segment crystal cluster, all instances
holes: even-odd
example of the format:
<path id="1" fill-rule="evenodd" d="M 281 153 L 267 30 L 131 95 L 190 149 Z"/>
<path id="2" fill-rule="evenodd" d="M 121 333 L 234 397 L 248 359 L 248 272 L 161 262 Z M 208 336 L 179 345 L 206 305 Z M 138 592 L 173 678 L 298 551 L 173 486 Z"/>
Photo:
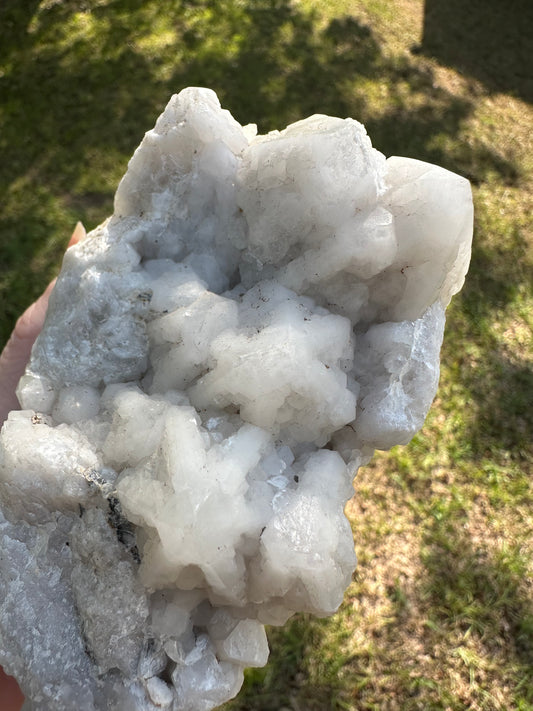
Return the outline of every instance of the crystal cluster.
<path id="1" fill-rule="evenodd" d="M 282 625 L 296 610 L 327 616 L 338 608 L 355 566 L 352 532 L 343 512 L 356 468 L 377 449 L 407 442 L 422 424 L 437 388 L 445 306 L 462 285 L 470 254 L 472 207 L 469 182 L 443 169 L 407 158 L 388 158 L 376 151 L 359 122 L 317 115 L 260 137 L 253 126 L 241 127 L 207 89 L 187 89 L 174 97 L 135 153 L 116 193 L 114 215 L 68 251 L 50 302 L 48 317 L 17 392 L 23 410 L 10 413 L 0 439 L 0 664 L 17 677 L 27 698 L 25 708 L 45 711 L 143 710 L 208 711 L 239 692 L 245 666 L 263 666 L 269 656 L 264 624 Z"/>

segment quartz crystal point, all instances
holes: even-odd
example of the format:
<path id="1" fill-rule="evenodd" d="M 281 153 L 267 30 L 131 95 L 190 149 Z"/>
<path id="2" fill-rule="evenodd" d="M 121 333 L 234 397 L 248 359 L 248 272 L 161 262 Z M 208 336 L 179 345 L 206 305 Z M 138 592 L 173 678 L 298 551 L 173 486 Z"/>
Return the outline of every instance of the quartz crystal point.
<path id="1" fill-rule="evenodd" d="M 377 449 L 407 442 L 421 426 L 437 389 L 445 306 L 462 285 L 469 261 L 472 230 L 472 200 L 468 181 L 441 168 L 406 158 L 386 158 L 373 148 L 362 124 L 319 114 L 259 137 L 254 126 L 241 127 L 207 89 L 189 88 L 174 97 L 137 149 L 116 192 L 114 215 L 66 253 L 45 323 L 17 392 L 23 410 L 11 413 L 0 434 L 0 663 L 18 679 L 27 698 L 24 709 L 39 711 L 207 711 L 239 692 L 245 666 L 263 666 L 269 656 L 264 624 L 282 625 L 296 610 L 327 616 L 338 608 L 356 563 L 351 528 L 343 513 L 356 468 Z"/>

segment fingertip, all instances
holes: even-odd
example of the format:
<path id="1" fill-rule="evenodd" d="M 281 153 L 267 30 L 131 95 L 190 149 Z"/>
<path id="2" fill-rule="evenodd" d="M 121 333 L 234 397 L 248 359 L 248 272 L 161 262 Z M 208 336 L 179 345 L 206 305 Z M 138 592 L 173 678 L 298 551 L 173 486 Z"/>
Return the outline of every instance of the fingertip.
<path id="1" fill-rule="evenodd" d="M 77 243 L 81 240 L 86 236 L 86 231 L 84 226 L 81 221 L 78 221 L 75 227 L 70 239 L 67 247 L 72 246 Z"/>

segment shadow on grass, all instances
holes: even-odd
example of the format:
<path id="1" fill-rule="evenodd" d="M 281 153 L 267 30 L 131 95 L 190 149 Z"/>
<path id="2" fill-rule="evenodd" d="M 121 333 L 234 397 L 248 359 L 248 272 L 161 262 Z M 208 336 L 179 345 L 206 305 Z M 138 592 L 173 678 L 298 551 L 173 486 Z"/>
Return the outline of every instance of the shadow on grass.
<path id="1" fill-rule="evenodd" d="M 505 550 L 495 553 L 474 544 L 461 528 L 457 520 L 443 524 L 437 523 L 427 538 L 428 549 L 423 559 L 428 576 L 422 594 L 430 607 L 430 620 L 439 628 L 456 629 L 462 636 L 474 634 L 489 660 L 494 653 L 499 659 L 514 660 L 527 671 L 533 669 L 533 603 L 522 591 L 522 584 L 527 574 L 526 566 L 519 550 Z M 529 688 L 530 701 L 533 701 L 533 689 Z"/>
<path id="2" fill-rule="evenodd" d="M 486 347 L 476 362 L 472 363 L 467 357 L 459 375 L 461 382 L 476 405 L 475 415 L 468 419 L 467 430 L 462 434 L 467 437 L 471 449 L 469 457 L 478 462 L 487 457 L 493 457 L 500 462 L 506 457 L 521 465 L 524 477 L 532 471 L 533 461 L 531 444 L 533 435 L 533 413 L 530 403 L 533 390 L 533 371 L 529 362 L 521 362 L 495 342 L 493 348 Z"/>
<path id="3" fill-rule="evenodd" d="M 28 29 L 32 19 L 40 3 L 40 0 L 25 0 L 23 3 L 18 0 L 4 0 L 0 5 L 0 26 L 2 33 L 2 40 L 0 43 L 0 63 L 9 58 L 14 49 L 19 51 L 29 40 Z"/>
<path id="4" fill-rule="evenodd" d="M 466 515 L 457 502 L 444 497 L 439 506 L 427 507 L 421 551 L 424 572 L 416 579 L 394 581 L 386 590 L 391 604 L 385 625 L 374 633 L 371 666 L 363 653 L 349 660 L 350 678 L 363 680 L 350 696 L 353 709 L 368 711 L 380 708 L 408 711 L 424 708 L 434 711 L 461 711 L 466 708 L 529 708 L 533 700 L 533 688 L 529 682 L 533 661 L 533 602 L 528 595 L 527 584 L 528 562 L 518 545 L 507 549 L 475 542 L 464 526 Z M 502 694 L 498 702 L 489 700 L 491 688 L 497 688 Z M 500 688 L 502 679 L 507 680 L 505 689 Z"/>
<path id="5" fill-rule="evenodd" d="M 525 302 L 533 284 L 533 265 L 528 257 L 526 236 L 517 227 L 500 235 L 484 235 L 484 239 L 474 239 L 471 264 L 463 289 L 455 298 L 448 314 L 449 324 L 443 348 L 443 355 L 449 365 L 455 369 L 454 381 L 464 387 L 474 406 L 465 433 L 473 448 L 472 453 L 476 459 L 493 454 L 498 450 L 507 452 L 517 461 L 532 462 L 533 412 L 529 404 L 533 387 L 533 372 L 526 344 L 521 353 L 516 341 L 512 348 L 501 341 L 494 323 L 508 318 L 507 313 L 514 313 L 516 321 L 508 320 L 509 327 L 520 323 L 521 303 Z M 515 336 L 510 336 L 510 343 L 515 341 Z"/>
<path id="6" fill-rule="evenodd" d="M 436 57 L 442 64 L 451 66 L 482 81 L 489 91 L 510 93 L 533 103 L 533 4 L 528 0 L 511 0 L 503 4 L 500 0 L 471 0 L 467 2 L 460 0 L 425 0 L 424 25 L 422 49 L 426 54 Z"/>
<path id="7" fill-rule="evenodd" d="M 496 309 L 503 309 L 517 297 L 520 286 L 533 284 L 533 265 L 527 259 L 526 251 L 528 247 L 525 237 L 516 228 L 511 234 L 493 235 L 493 240 L 476 240 L 473 245 L 471 261 L 467 279 L 463 288 L 461 306 L 465 314 L 472 323 L 480 323 Z"/>
<path id="8" fill-rule="evenodd" d="M 215 88 L 222 101 L 242 123 L 257 121 L 262 132 L 317 112 L 355 117 L 366 122 L 376 146 L 388 154 L 402 154 L 436 162 L 465 174 L 479 182 L 495 171 L 507 182 L 519 180 L 518 169 L 482 144 L 466 150 L 457 137 L 474 104 L 435 87 L 432 74 L 409 59 L 397 60 L 384 55 L 371 29 L 353 17 L 334 18 L 322 28 L 314 14 L 287 0 L 187 0 L 181 3 L 132 0 L 85 1 L 73 0 L 41 6 L 5 0 L 1 12 L 10 37 L 3 43 L 0 67 L 0 150 L 3 156 L 0 172 L 0 300 L 5 306 L 0 322 L 0 343 L 6 339 L 17 315 L 40 291 L 53 274 L 73 224 L 81 218 L 90 229 L 111 211 L 113 191 L 135 146 L 163 108 L 170 94 L 192 84 Z M 385 104 L 376 118 L 365 95 L 368 82 L 389 88 Z"/>

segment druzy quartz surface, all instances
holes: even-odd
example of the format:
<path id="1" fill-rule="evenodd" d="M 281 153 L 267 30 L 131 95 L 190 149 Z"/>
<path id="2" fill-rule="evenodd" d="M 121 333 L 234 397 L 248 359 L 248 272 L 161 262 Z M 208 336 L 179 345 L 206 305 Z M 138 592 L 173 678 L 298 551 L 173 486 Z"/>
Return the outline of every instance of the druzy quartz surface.
<path id="1" fill-rule="evenodd" d="M 355 120 L 316 115 L 260 137 L 252 125 L 241 127 L 208 89 L 189 88 L 174 96 L 133 156 L 116 193 L 114 215 L 67 252 L 42 331 L 17 391 L 22 410 L 11 413 L 0 435 L 0 663 L 18 679 L 26 696 L 25 709 L 39 711 L 208 711 L 238 693 L 246 666 L 263 666 L 269 656 L 264 624 L 282 625 L 296 610 L 327 616 L 338 608 L 356 563 L 351 530 L 343 512 L 357 467 L 371 457 L 373 450 L 407 442 L 421 426 L 437 389 L 445 307 L 462 285 L 470 257 L 472 206 L 469 182 L 441 168 L 406 158 L 386 158 L 373 148 L 363 126 Z"/>

